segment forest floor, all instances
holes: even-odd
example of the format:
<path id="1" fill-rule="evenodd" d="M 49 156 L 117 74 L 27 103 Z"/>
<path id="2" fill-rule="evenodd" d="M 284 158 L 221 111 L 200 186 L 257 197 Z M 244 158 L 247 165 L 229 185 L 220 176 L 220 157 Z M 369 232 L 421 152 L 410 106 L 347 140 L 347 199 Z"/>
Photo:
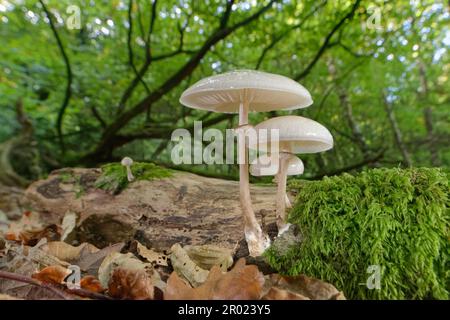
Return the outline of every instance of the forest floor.
<path id="1" fill-rule="evenodd" d="M 52 172 L 47 179 L 34 182 L 26 190 L 4 187 L 0 188 L 0 299 L 13 298 L 36 299 L 77 299 L 81 297 L 93 299 L 294 299 L 343 299 L 345 295 L 330 284 L 306 276 L 286 277 L 276 273 L 260 258 L 256 259 L 249 257 L 243 237 L 243 224 L 239 202 L 238 182 L 203 177 L 177 170 L 168 178 L 132 182 L 118 194 L 98 189 L 95 184 L 101 173 L 100 169 L 67 168 Z M 276 235 L 275 218 L 275 186 L 252 186 L 251 193 L 257 219 L 272 238 Z M 82 282 L 75 282 L 77 267 Z M 79 286 L 70 288 L 72 282 Z"/>

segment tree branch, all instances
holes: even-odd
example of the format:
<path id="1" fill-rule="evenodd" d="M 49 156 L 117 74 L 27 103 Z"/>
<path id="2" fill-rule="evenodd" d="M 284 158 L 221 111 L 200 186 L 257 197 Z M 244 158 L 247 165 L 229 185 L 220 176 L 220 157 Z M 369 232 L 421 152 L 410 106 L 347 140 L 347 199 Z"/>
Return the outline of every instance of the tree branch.
<path id="1" fill-rule="evenodd" d="M 295 80 L 298 81 L 302 79 L 309 74 L 312 69 L 327 49 L 333 45 L 330 42 L 334 34 L 344 25 L 347 20 L 351 20 L 360 4 L 361 0 L 356 0 L 351 9 L 331 30 L 326 37 L 323 43 L 312 60 L 307 66 L 304 70 L 294 77 Z"/>
<path id="2" fill-rule="evenodd" d="M 67 295 L 65 291 L 72 294 L 93 299 L 108 300 L 113 300 L 113 299 L 105 295 L 80 288 L 81 289 L 69 289 L 67 288 L 61 289 L 51 284 L 42 282 L 35 279 L 31 277 L 19 274 L 3 271 L 0 270 L 0 278 L 21 282 L 26 283 L 46 289 L 52 292 L 61 298 L 65 300 L 73 300 L 73 298 Z"/>
<path id="3" fill-rule="evenodd" d="M 118 116 L 114 122 L 105 130 L 102 139 L 94 152 L 85 156 L 83 160 L 87 160 L 93 157 L 97 158 L 111 150 L 116 133 L 131 121 L 135 117 L 144 111 L 152 104 L 160 99 L 180 83 L 193 72 L 200 62 L 203 57 L 207 54 L 211 47 L 231 34 L 231 33 L 255 20 L 265 12 L 271 8 L 272 4 L 279 0 L 271 0 L 268 4 L 263 7 L 254 14 L 230 27 L 219 28 L 209 37 L 198 51 L 174 74 L 169 78 L 158 88 L 132 108 Z"/>
<path id="4" fill-rule="evenodd" d="M 124 135 L 116 135 L 111 147 L 116 148 L 122 146 L 130 142 L 135 140 L 148 139 L 158 139 L 169 140 L 171 133 L 175 130 L 180 128 L 177 126 L 169 126 L 165 127 L 148 128 L 135 133 L 131 133 Z M 226 120 L 233 118 L 236 114 L 230 114 L 221 114 L 218 116 L 211 119 L 207 120 L 202 123 L 202 127 L 206 128 L 219 123 Z M 191 124 L 187 129 L 192 135 L 194 132 L 194 124 Z"/>
<path id="5" fill-rule="evenodd" d="M 128 10 L 127 14 L 128 18 L 128 24 L 129 26 L 127 34 L 127 45 L 129 62 L 130 66 L 133 71 L 135 75 L 135 79 L 132 83 L 125 91 L 119 103 L 118 108 L 118 112 L 122 112 L 125 106 L 125 103 L 131 95 L 131 93 L 136 85 L 140 82 L 144 87 L 148 95 L 150 92 L 150 90 L 140 74 L 137 69 L 134 62 L 134 56 L 132 46 L 133 23 L 132 14 L 133 0 L 129 0 Z M 145 52 L 148 52 L 147 48 Z"/>
<path id="6" fill-rule="evenodd" d="M 264 48 L 256 64 L 255 69 L 259 69 L 265 57 L 269 51 L 273 48 L 285 37 L 291 33 L 289 32 L 295 31 L 293 30 L 299 29 L 306 23 L 308 19 L 314 15 L 317 11 L 327 3 L 327 0 L 324 0 L 318 5 L 314 8 L 303 18 L 301 22 L 296 25 L 292 26 L 286 30 L 284 32 L 273 38 L 272 42 L 267 46 Z"/>
<path id="7" fill-rule="evenodd" d="M 39 1 L 49 21 L 50 26 L 55 38 L 61 54 L 63 58 L 66 68 L 67 83 L 64 98 L 58 113 L 56 127 L 59 138 L 59 142 L 62 149 L 63 155 L 65 152 L 65 148 L 62 131 L 62 124 L 64 115 L 66 110 L 69 103 L 72 92 L 71 90 L 72 78 L 73 77 L 70 62 L 58 33 L 52 17 L 50 13 L 42 0 Z"/>

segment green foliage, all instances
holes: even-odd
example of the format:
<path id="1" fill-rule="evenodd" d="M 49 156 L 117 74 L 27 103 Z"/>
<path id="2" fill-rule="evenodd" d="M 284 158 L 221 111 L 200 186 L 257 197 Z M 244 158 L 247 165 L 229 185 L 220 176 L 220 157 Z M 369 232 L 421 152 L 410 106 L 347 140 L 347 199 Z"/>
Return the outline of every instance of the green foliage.
<path id="1" fill-rule="evenodd" d="M 353 18 L 347 19 L 331 37 L 329 45 L 321 50 L 322 44 L 357 0 L 328 1 L 306 0 L 301 1 L 280 1 L 248 25 L 236 30 L 213 46 L 184 80 L 151 105 L 149 116 L 144 109 L 122 128 L 127 136 L 142 137 L 115 149 L 113 156 L 120 157 L 125 154 L 140 160 L 170 163 L 171 143 L 153 157 L 161 143 L 170 140 L 170 132 L 165 133 L 166 128 L 191 127 L 195 120 L 215 118 L 213 114 L 200 110 L 187 109 L 178 102 L 182 91 L 203 77 L 239 68 L 258 69 L 295 78 L 317 58 L 317 62 L 300 82 L 310 91 L 315 103 L 308 109 L 273 112 L 270 116 L 292 114 L 305 116 L 323 123 L 334 136 L 335 148 L 324 154 L 304 155 L 308 178 L 367 160 L 349 124 L 348 114 L 341 102 L 337 86 L 345 88 L 354 119 L 371 153 L 387 149 L 379 163 L 385 166 L 397 166 L 403 160 L 387 117 L 381 93 L 386 93 L 392 105 L 405 144 L 415 166 L 450 166 L 449 87 L 448 74 L 450 69 L 448 4 L 445 0 L 397 1 L 363 0 Z M 66 68 L 57 43 L 41 5 L 35 0 L 2 0 L 0 14 L 0 57 L 0 142 L 15 135 L 19 127 L 15 120 L 14 105 L 20 97 L 34 126 L 39 148 L 46 159 L 57 156 L 57 163 L 47 165 L 51 168 L 80 164 L 80 159 L 102 141 L 105 131 L 123 112 L 131 110 L 150 95 L 140 81 L 119 113 L 118 107 L 121 99 L 136 77 L 130 59 L 134 60 L 134 67 L 139 71 L 145 64 L 148 50 L 143 42 L 150 38 L 150 52 L 154 58 L 148 71 L 141 76 L 152 95 L 188 63 L 219 27 L 227 1 L 166 0 L 157 2 L 156 14 L 151 37 L 148 33 L 152 22 L 152 0 L 102 1 L 74 0 L 47 1 L 64 48 L 70 60 L 73 72 L 72 94 L 63 121 L 63 131 L 67 152 L 61 153 L 55 127 L 58 112 L 64 98 L 67 83 Z M 262 8 L 269 1 L 236 1 L 230 16 L 229 27 L 245 20 Z M 80 7 L 81 29 L 69 29 L 68 6 Z M 238 171 L 228 166 L 201 166 L 203 172 L 238 176 Z M 423 108 L 432 108 L 433 138 L 428 136 Z M 380 11 L 380 28 L 366 28 L 376 9 Z M 238 125 L 236 118 L 214 124 L 215 128 L 223 130 Z M 267 117 L 268 113 L 251 113 L 250 122 L 255 124 Z M 431 162 L 430 147 L 433 143 L 438 150 L 438 161 Z M 336 75 L 331 77 L 329 64 L 334 63 Z M 130 22 L 128 15 L 128 3 L 132 3 Z"/>
<path id="2" fill-rule="evenodd" d="M 375 169 L 366 171 L 354 176 L 346 174 L 312 182 L 297 181 L 292 184 L 299 192 L 294 206 L 289 216 L 289 220 L 300 228 L 303 238 L 302 243 L 285 248 L 282 255 L 273 245 L 266 254 L 270 264 L 281 272 L 292 275 L 303 273 L 332 283 L 352 299 L 415 299 L 426 298 L 449 299 L 449 259 L 450 247 L 449 228 L 450 224 L 449 205 L 449 176 L 440 169 L 430 168 L 414 168 L 405 170 L 397 169 Z M 369 290 L 365 284 L 370 275 L 366 269 L 371 265 L 379 265 L 381 269 L 381 290 Z"/>
<path id="3" fill-rule="evenodd" d="M 102 174 L 95 183 L 96 187 L 104 190 L 113 192 L 115 194 L 119 193 L 128 186 L 129 182 L 127 176 L 126 168 L 119 163 L 110 163 L 102 166 Z M 131 169 L 136 181 L 143 180 L 149 180 L 158 179 L 171 176 L 171 172 L 169 169 L 163 168 L 152 163 L 145 163 L 137 162 L 132 165 Z"/>

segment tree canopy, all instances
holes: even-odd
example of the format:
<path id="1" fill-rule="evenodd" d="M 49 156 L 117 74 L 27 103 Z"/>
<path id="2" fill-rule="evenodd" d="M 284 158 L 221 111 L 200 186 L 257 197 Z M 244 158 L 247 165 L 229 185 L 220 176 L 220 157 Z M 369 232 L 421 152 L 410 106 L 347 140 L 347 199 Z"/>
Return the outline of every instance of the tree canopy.
<path id="1" fill-rule="evenodd" d="M 369 167 L 390 166 L 448 166 L 450 162 L 450 90 L 449 81 L 450 12 L 447 1 L 420 0 L 383 1 L 367 0 L 306 1 L 160 0 L 70 0 L 58 1 L 0 0 L 0 109 L 0 141 L 6 140 L 20 131 L 20 123 L 16 121 L 17 104 L 21 104 L 26 115 L 31 122 L 44 167 L 48 169 L 69 165 L 94 165 L 129 155 L 137 159 L 170 165 L 171 133 L 176 127 L 192 128 L 195 120 L 203 120 L 203 127 L 232 128 L 238 124 L 235 114 L 218 114 L 186 108 L 179 103 L 181 92 L 201 78 L 235 69 L 255 69 L 285 75 L 301 83 L 311 92 L 314 102 L 311 108 L 249 115 L 254 125 L 270 116 L 292 114 L 314 119 L 329 128 L 335 139 L 335 149 L 322 154 L 304 156 L 306 177 L 313 178 Z M 236 167 L 223 165 L 207 166 L 198 165 L 188 168 L 208 173 L 236 175 Z"/>

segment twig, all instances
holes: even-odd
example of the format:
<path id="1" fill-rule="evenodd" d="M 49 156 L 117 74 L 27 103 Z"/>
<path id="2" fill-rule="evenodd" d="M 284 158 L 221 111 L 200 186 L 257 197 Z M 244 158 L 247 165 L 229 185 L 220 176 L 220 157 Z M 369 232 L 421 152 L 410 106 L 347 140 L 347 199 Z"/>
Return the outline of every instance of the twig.
<path id="1" fill-rule="evenodd" d="M 73 300 L 73 298 L 67 295 L 63 289 L 58 288 L 51 284 L 41 282 L 28 276 L 23 275 L 9 272 L 5 271 L 0 271 L 0 278 L 2 278 L 20 282 L 26 283 L 46 289 L 52 292 L 61 298 L 65 300 Z M 70 293 L 78 296 L 85 297 L 93 299 L 106 300 L 113 300 L 112 298 L 105 295 L 80 288 L 81 289 L 66 289 L 66 291 Z"/>
<path id="2" fill-rule="evenodd" d="M 79 288 L 81 289 L 67 289 L 68 292 L 79 296 L 93 299 L 102 300 L 114 300 L 114 299 L 106 295 L 99 293 L 93 292 L 85 289 Z"/>
<path id="3" fill-rule="evenodd" d="M 347 20 L 351 20 L 360 4 L 361 0 L 356 0 L 351 9 L 331 30 L 326 37 L 323 43 L 312 60 L 307 66 L 304 70 L 294 77 L 295 80 L 298 81 L 302 79 L 308 75 L 314 66 L 327 49 L 334 45 L 330 42 L 334 34 L 344 25 Z"/>
<path id="4" fill-rule="evenodd" d="M 26 283 L 46 289 L 52 292 L 61 298 L 65 300 L 72 300 L 72 298 L 68 296 L 61 290 L 49 284 L 43 283 L 40 282 L 30 277 L 22 275 L 4 271 L 0 271 L 0 278 L 2 278 L 20 282 Z"/>

